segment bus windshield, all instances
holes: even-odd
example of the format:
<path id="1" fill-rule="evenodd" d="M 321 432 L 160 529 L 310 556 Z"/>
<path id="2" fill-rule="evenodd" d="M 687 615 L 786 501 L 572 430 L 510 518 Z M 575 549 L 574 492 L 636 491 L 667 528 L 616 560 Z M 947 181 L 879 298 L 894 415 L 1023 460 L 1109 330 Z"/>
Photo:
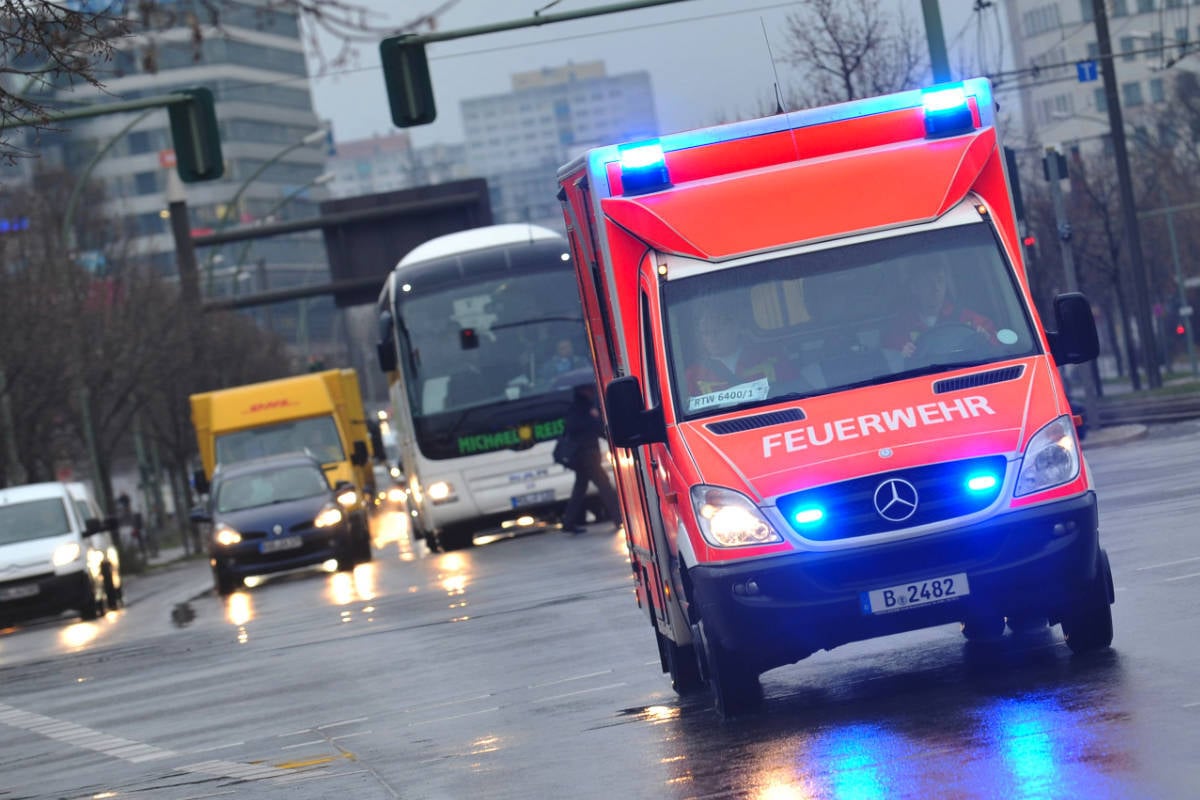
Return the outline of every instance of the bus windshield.
<path id="1" fill-rule="evenodd" d="M 345 452 L 332 416 L 322 416 L 248 429 L 221 435 L 216 438 L 216 464 L 230 464 L 268 456 L 306 450 L 324 464 L 346 460 Z"/>
<path id="2" fill-rule="evenodd" d="M 752 406 L 1014 358 L 1039 352 L 1039 341 L 997 238 L 987 223 L 975 222 L 898 235 L 844 246 L 825 247 L 671 281 L 664 287 L 673 381 L 680 418 L 692 418 Z"/>
<path id="3" fill-rule="evenodd" d="M 464 267 L 462 257 L 418 265 L 419 279 L 412 277 L 411 292 L 396 292 L 397 350 L 420 449 L 430 458 L 455 457 L 482 450 L 499 449 L 509 428 L 524 431 L 508 445 L 520 447 L 559 435 L 552 422 L 560 422 L 574 384 L 593 381 L 573 269 L 564 258 L 566 244 L 556 240 L 504 254 Z M 501 437 L 494 443 L 477 438 L 493 433 Z"/>

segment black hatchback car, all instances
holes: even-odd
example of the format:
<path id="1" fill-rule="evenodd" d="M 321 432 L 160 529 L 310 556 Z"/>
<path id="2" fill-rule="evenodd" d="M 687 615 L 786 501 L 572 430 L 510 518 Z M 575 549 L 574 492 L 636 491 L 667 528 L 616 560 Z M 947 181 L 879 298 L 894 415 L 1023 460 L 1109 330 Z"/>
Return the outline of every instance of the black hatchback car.
<path id="1" fill-rule="evenodd" d="M 351 570 L 355 564 L 372 559 L 367 523 L 349 510 L 357 502 L 354 488 L 346 482 L 331 488 L 318 461 L 306 453 L 273 456 L 220 467 L 214 473 L 207 507 L 193 510 L 192 520 L 212 522 L 208 547 L 216 591 L 225 596 L 243 585 L 245 577 L 322 564 L 335 559 L 340 570 Z"/>

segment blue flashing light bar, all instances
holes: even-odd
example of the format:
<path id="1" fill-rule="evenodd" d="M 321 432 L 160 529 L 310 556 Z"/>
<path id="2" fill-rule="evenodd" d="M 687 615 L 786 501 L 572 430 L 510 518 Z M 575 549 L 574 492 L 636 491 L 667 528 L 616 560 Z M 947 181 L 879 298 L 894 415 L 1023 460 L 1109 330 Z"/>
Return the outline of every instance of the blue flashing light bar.
<path id="1" fill-rule="evenodd" d="M 657 191 L 672 186 L 662 146 L 658 140 L 651 140 L 623 145 L 618 148 L 621 170 L 621 185 L 623 195 L 634 195 Z"/>
<path id="2" fill-rule="evenodd" d="M 993 489 L 997 486 L 998 482 L 997 478 L 993 475 L 987 474 L 969 476 L 965 486 L 972 492 L 984 492 Z"/>
<path id="3" fill-rule="evenodd" d="M 974 116 L 968 101 L 968 95 L 962 83 L 936 85 L 922 91 L 922 102 L 926 134 L 927 138 L 940 138 L 972 132 L 975 128 Z"/>

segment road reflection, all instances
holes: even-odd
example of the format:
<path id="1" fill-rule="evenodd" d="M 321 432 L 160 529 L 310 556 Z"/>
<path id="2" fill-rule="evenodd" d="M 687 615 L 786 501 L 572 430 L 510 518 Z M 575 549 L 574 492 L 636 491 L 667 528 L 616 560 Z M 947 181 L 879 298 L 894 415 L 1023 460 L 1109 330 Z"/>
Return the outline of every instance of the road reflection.
<path id="1" fill-rule="evenodd" d="M 466 553 L 453 552 L 441 555 L 437 562 L 438 571 L 437 580 L 450 600 L 448 607 L 453 613 L 452 622 L 468 621 L 470 617 L 464 612 L 468 605 L 467 590 L 471 577 L 471 559 Z"/>
<path id="2" fill-rule="evenodd" d="M 1091 659 L 1072 659 L 1062 645 L 1041 646 L 1025 653 L 1011 646 L 981 667 L 967 659 L 952 660 L 956 647 L 939 648 L 940 665 L 922 661 L 910 671 L 858 669 L 841 659 L 827 673 L 790 667 L 787 678 L 808 683 L 780 690 L 779 681 L 769 681 L 766 709 L 760 715 L 718 723 L 706 695 L 640 711 L 636 717 L 663 730 L 663 782 L 668 798 L 748 797 L 755 800 L 830 799 L 878 800 L 901 797 L 984 797 L 1053 798 L 1150 796 L 1131 753 L 1135 718 L 1118 656 L 1114 652 Z"/>
<path id="3" fill-rule="evenodd" d="M 237 628 L 237 640 L 239 644 L 244 644 L 249 640 L 248 630 L 246 626 L 254 617 L 253 601 L 250 594 L 245 591 L 238 591 L 229 595 L 226 599 L 225 608 L 227 621 Z"/>

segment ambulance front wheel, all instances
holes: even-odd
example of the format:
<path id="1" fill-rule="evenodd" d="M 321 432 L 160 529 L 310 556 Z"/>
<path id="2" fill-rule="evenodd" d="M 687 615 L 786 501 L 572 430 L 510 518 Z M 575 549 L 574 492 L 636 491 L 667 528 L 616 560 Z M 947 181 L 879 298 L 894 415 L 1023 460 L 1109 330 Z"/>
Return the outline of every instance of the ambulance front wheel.
<path id="1" fill-rule="evenodd" d="M 1100 549 L 1096 574 L 1093 580 L 1082 589 L 1074 607 L 1060 622 L 1067 645 L 1074 654 L 1081 654 L 1110 647 L 1113 637 L 1113 626 L 1111 612 L 1111 605 L 1115 597 L 1110 566 L 1106 552 Z"/>
<path id="2" fill-rule="evenodd" d="M 726 649 L 706 631 L 705 621 L 701 620 L 695 629 L 698 634 L 697 640 L 704 658 L 703 663 L 706 678 L 712 692 L 716 713 L 724 720 L 755 710 L 761 705 L 763 697 L 757 671 L 749 667 L 732 652 Z"/>

